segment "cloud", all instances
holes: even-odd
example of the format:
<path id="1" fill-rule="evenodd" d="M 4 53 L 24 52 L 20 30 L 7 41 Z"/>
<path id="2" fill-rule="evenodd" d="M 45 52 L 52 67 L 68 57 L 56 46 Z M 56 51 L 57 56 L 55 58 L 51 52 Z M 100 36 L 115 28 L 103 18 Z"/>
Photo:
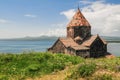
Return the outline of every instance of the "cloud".
<path id="1" fill-rule="evenodd" d="M 90 1 L 86 0 L 82 0 L 78 2 L 80 3 L 78 4 L 87 5 L 92 4 L 97 2 L 97 3 L 101 2 L 99 3 L 104 3 L 105 1 L 104 0 L 100 0 L 95 2 L 88 0 Z"/>
<path id="2" fill-rule="evenodd" d="M 88 4 L 92 4 L 93 2 L 86 0 L 82 0 L 78 2 L 80 3 L 78 4 L 83 4 L 84 5 Z"/>
<path id="3" fill-rule="evenodd" d="M 30 14 L 26 14 L 23 16 L 31 18 L 36 18 L 38 16 Z"/>
<path id="4" fill-rule="evenodd" d="M 9 22 L 8 21 L 4 19 L 0 19 L 0 24 L 4 24 Z"/>
<path id="5" fill-rule="evenodd" d="M 102 1 L 91 2 L 87 1 L 89 2 L 85 1 L 80 1 L 84 4 L 90 4 L 88 5 L 87 5 L 81 8 L 81 10 L 83 14 L 89 22 L 91 24 L 92 28 L 92 33 L 94 34 L 98 34 L 106 36 L 120 36 L 120 12 L 119 8 L 120 10 L 120 5 L 118 4 L 113 4 L 107 3 L 102 0 Z M 68 20 L 71 20 L 73 15 L 74 15 L 75 11 L 75 9 L 69 9 L 71 10 L 64 11 L 59 14 L 61 14 L 65 16 Z"/>
<path id="6" fill-rule="evenodd" d="M 116 32 L 120 30 L 117 29 L 112 30 Z"/>
<path id="7" fill-rule="evenodd" d="M 63 23 L 58 24 L 60 23 L 56 24 L 52 24 L 51 26 L 51 30 L 50 28 L 47 32 L 43 33 L 43 35 L 52 36 L 50 35 L 55 36 L 60 36 L 58 37 L 63 36 L 65 36 L 66 32 L 66 26 L 65 28 L 66 23 L 67 22 Z"/>
<path id="8" fill-rule="evenodd" d="M 62 28 L 55 28 L 57 29 L 52 30 L 54 29 L 51 30 L 51 28 L 46 35 L 48 36 L 52 36 L 50 35 L 55 36 L 60 36 L 58 37 L 63 36 L 65 36 L 66 32 L 66 29 Z"/>
<path id="9" fill-rule="evenodd" d="M 69 20 L 72 18 L 75 13 L 75 9 L 69 9 L 71 10 L 64 11 L 59 14 L 61 15 L 65 15 L 65 17 Z"/>

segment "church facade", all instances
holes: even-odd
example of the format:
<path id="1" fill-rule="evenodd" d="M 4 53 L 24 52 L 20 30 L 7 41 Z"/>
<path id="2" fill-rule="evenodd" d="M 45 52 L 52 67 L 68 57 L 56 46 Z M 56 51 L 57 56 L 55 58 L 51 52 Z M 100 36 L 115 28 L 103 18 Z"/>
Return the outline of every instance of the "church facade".
<path id="1" fill-rule="evenodd" d="M 54 45 L 47 50 L 53 53 L 62 53 L 67 54 L 80 56 L 86 58 L 92 57 L 95 58 L 101 57 L 106 55 L 107 51 L 107 42 L 103 39 L 97 34 L 98 35 L 92 35 L 91 32 L 91 26 L 87 20 L 86 19 L 81 12 L 79 8 L 78 9 L 73 17 L 73 18 L 67 26 L 67 36 L 64 38 L 58 38 L 58 40 L 53 44 Z"/>

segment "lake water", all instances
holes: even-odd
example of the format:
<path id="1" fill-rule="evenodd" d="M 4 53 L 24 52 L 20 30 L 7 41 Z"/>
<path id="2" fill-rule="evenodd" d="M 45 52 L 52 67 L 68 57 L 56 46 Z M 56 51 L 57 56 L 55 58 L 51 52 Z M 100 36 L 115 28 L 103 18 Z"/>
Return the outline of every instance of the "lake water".
<path id="1" fill-rule="evenodd" d="M 46 40 L 42 40 L 40 41 L 0 41 L 0 52 L 3 53 L 19 53 L 25 51 L 32 51 L 45 52 L 47 49 L 48 48 L 53 45 L 53 42 L 54 44 L 55 40 L 48 40 L 50 41 Z M 120 56 L 120 43 L 109 43 L 108 46 L 108 52 L 110 52 L 115 55 L 118 56 Z"/>
<path id="2" fill-rule="evenodd" d="M 25 51 L 37 51 L 40 52 L 38 51 L 43 52 L 47 50 L 47 48 L 48 48 L 55 42 L 51 40 L 50 41 L 44 40 L 46 41 L 0 41 L 0 52 L 3 53 L 19 53 Z"/>

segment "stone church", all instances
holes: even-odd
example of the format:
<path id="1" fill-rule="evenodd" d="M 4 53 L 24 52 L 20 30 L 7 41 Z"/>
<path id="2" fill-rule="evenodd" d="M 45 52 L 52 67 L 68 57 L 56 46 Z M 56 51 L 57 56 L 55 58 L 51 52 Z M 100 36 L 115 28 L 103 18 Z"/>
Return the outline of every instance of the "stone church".
<path id="1" fill-rule="evenodd" d="M 67 36 L 64 38 L 58 38 L 58 40 L 53 44 L 54 45 L 47 50 L 53 53 L 61 53 L 75 55 L 80 56 L 86 58 L 92 57 L 95 58 L 101 57 L 106 55 L 107 51 L 107 42 L 103 39 L 97 34 L 98 35 L 92 35 L 91 32 L 91 26 L 87 20 L 86 19 L 81 12 L 79 8 L 78 9 L 73 17 L 73 18 L 67 26 Z"/>

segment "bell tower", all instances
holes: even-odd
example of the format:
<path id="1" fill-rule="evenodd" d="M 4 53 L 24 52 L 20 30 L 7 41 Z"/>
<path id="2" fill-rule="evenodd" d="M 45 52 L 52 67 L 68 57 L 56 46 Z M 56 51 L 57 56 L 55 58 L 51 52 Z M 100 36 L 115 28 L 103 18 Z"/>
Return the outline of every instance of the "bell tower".
<path id="1" fill-rule="evenodd" d="M 91 27 L 89 23 L 86 19 L 81 12 L 79 8 L 78 9 L 70 22 L 67 26 L 67 37 L 69 38 L 70 37 L 74 39 L 77 37 L 81 37 L 79 38 L 83 39 L 87 37 L 91 36 Z"/>

